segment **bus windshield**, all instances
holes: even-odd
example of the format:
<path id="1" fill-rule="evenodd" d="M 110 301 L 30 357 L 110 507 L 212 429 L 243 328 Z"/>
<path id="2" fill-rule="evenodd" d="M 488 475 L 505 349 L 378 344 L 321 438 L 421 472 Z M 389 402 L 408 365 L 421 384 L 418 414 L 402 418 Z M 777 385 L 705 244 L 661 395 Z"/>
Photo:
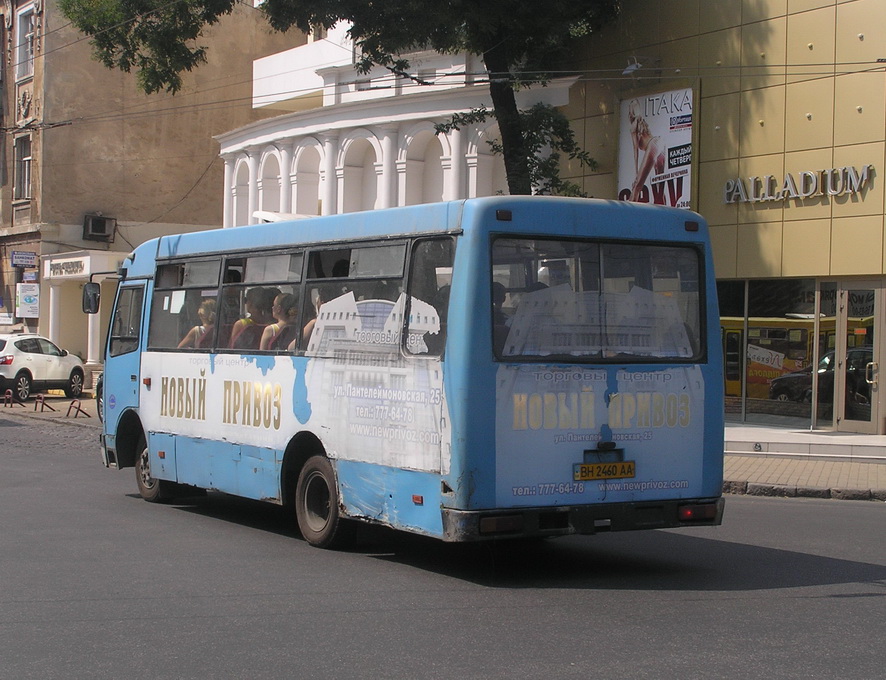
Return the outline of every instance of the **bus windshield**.
<path id="1" fill-rule="evenodd" d="M 496 355 L 500 360 L 563 357 L 572 360 L 653 360 L 678 361 L 697 360 L 701 354 L 700 273 L 699 252 L 691 246 L 538 239 L 509 237 L 496 239 L 493 245 L 493 324 Z"/>

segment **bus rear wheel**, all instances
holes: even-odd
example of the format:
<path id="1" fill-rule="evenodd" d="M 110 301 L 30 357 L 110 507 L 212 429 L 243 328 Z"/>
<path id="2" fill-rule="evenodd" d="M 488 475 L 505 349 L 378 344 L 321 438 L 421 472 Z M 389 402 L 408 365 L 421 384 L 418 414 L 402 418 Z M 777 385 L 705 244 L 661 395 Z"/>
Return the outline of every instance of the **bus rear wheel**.
<path id="1" fill-rule="evenodd" d="M 167 481 L 154 479 L 151 474 L 149 452 L 145 439 L 141 437 L 138 446 L 135 466 L 137 486 L 141 497 L 148 502 L 164 502 L 172 498 L 172 485 Z"/>
<path id="2" fill-rule="evenodd" d="M 341 514 L 334 472 L 328 459 L 323 456 L 313 456 L 306 462 L 299 475 L 296 487 L 295 501 L 296 517 L 301 534 L 310 545 L 322 548 L 342 548 L 352 542 L 355 532 L 353 523 L 343 518 Z"/>

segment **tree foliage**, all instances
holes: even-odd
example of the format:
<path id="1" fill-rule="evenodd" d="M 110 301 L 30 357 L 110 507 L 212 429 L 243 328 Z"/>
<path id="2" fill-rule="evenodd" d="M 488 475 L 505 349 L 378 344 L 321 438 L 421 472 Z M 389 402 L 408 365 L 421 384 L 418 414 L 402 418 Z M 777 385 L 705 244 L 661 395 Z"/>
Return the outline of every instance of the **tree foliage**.
<path id="1" fill-rule="evenodd" d="M 578 162 L 582 166 L 592 170 L 597 169 L 597 163 L 577 142 L 568 120 L 562 112 L 548 104 L 537 103 L 529 109 L 519 111 L 521 130 L 527 155 L 528 171 L 533 193 L 541 195 L 586 196 L 581 188 L 574 183 L 562 179 L 560 175 L 560 163 L 564 153 L 569 160 Z M 449 121 L 434 126 L 438 134 L 487 121 L 495 113 L 483 107 L 453 115 Z M 504 154 L 500 140 L 489 140 L 489 144 L 494 153 Z"/>
<path id="2" fill-rule="evenodd" d="M 501 136 L 501 148 L 511 194 L 532 193 L 528 142 L 522 126 L 525 119 L 517 109 L 514 88 L 548 80 L 576 37 L 586 36 L 616 15 L 619 0 L 547 0 L 543 4 L 518 0 L 346 0 L 267 0 L 259 6 L 273 28 L 284 31 L 294 28 L 307 32 L 317 27 L 330 28 L 343 19 L 351 24 L 350 35 L 364 54 L 358 68 L 367 71 L 374 63 L 406 75 L 410 65 L 398 55 L 418 49 L 432 49 L 442 53 L 468 52 L 481 55 L 489 75 L 490 98 Z M 108 67 L 136 71 L 139 84 L 148 93 L 164 90 L 175 93 L 182 85 L 181 74 L 206 61 L 206 47 L 199 44 L 202 30 L 234 10 L 234 0 L 59 0 L 60 8 L 79 30 L 91 36 L 97 58 Z"/>

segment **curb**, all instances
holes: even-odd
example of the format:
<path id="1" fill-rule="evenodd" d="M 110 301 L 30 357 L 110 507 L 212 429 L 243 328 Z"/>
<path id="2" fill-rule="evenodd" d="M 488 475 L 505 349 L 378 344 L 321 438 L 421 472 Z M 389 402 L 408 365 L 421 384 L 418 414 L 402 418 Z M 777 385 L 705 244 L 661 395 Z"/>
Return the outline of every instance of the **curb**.
<path id="1" fill-rule="evenodd" d="M 734 481 L 723 481 L 723 493 L 734 495 L 746 495 L 789 498 L 798 497 L 843 500 L 879 501 L 886 502 L 886 490 L 869 490 L 816 488 Z"/>
<path id="2" fill-rule="evenodd" d="M 787 498 L 807 498 L 886 502 L 886 489 L 862 489 L 810 487 L 772 484 L 732 480 L 724 480 L 722 488 L 724 494 Z M 8 414 L 20 418 L 73 426 L 101 431 L 102 425 L 95 414 L 87 418 L 68 417 L 57 411 L 58 415 L 52 415 L 35 411 L 8 409 L 0 409 L 0 415 Z"/>

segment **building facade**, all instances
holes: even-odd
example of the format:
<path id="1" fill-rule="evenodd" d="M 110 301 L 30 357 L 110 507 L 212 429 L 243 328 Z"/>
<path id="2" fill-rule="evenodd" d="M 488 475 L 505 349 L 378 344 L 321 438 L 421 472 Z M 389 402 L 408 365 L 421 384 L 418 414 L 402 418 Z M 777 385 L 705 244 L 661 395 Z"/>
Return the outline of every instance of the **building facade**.
<path id="1" fill-rule="evenodd" d="M 625 3 L 620 21 L 605 29 L 572 66 L 583 74 L 570 95 L 569 116 L 600 165 L 598 172 L 578 178 L 591 196 L 625 199 L 631 191 L 630 179 L 643 171 L 646 157 L 660 151 L 665 164 L 645 177 L 645 200 L 668 203 L 679 194 L 680 176 L 692 207 L 710 221 L 719 291 L 729 419 L 875 433 L 886 433 L 886 404 L 878 382 L 886 335 L 886 240 L 884 236 L 884 191 L 881 177 L 886 159 L 886 4 L 880 0 L 747 0 L 713 3 L 691 0 Z M 655 117 L 658 142 L 633 154 L 631 113 Z M 691 161 L 687 166 L 685 125 L 687 113 L 691 121 Z"/>
<path id="2" fill-rule="evenodd" d="M 879 388 L 879 367 L 886 358 L 886 247 L 882 174 L 886 156 L 886 4 L 881 0 L 735 0 L 713 3 L 702 0 L 641 0 L 624 4 L 620 18 L 578 47 L 565 69 L 575 78 L 554 83 L 552 89 L 524 93 L 523 107 L 539 96 L 567 112 L 579 139 L 599 164 L 595 171 L 566 166 L 566 175 L 593 197 L 662 203 L 700 211 L 710 222 L 719 287 L 729 419 L 862 432 L 886 432 L 886 404 Z M 417 54 L 412 63 L 423 84 L 399 80 L 383 72 L 358 77 L 352 68 L 353 46 L 336 29 L 308 44 L 256 62 L 252 106 L 289 112 L 218 136 L 224 163 L 224 225 L 261 222 L 261 211 L 314 215 L 491 194 L 505 189 L 500 161 L 484 142 L 497 133 L 493 125 L 437 136 L 432 123 L 489 101 L 480 66 L 475 58 Z"/>
<path id="3" fill-rule="evenodd" d="M 219 226 L 223 217 L 217 189 L 224 172 L 212 135 L 269 115 L 250 106 L 252 60 L 290 45 L 300 37 L 275 35 L 251 8 L 239 8 L 234 15 L 206 31 L 210 62 L 186 77 L 178 95 L 146 95 L 137 88 L 135 75 L 109 70 L 93 59 L 89 43 L 69 23 L 52 0 L 7 1 L 0 7 L 4 20 L 2 76 L 4 165 L 0 181 L 0 331 L 39 331 L 86 361 L 88 367 L 98 367 L 109 306 L 104 304 L 101 317 L 89 318 L 80 311 L 80 290 L 90 276 L 103 280 L 107 299 L 112 299 L 114 279 L 99 272 L 113 272 L 131 248 L 154 236 Z"/>
<path id="4" fill-rule="evenodd" d="M 429 52 L 408 55 L 418 80 L 413 82 L 380 69 L 363 76 L 354 70 L 354 46 L 346 35 L 347 26 L 341 24 L 306 44 L 256 62 L 253 107 L 290 112 L 217 136 L 225 163 L 224 226 L 255 224 L 265 214 L 323 215 L 504 193 L 508 192 L 503 163 L 491 150 L 488 142 L 498 136 L 494 120 L 437 135 L 434 125 L 449 120 L 453 114 L 491 105 L 481 61 L 473 55 L 441 55 Z M 518 103 L 525 108 L 539 101 L 559 107 L 568 103 L 572 78 L 519 92 Z"/>

